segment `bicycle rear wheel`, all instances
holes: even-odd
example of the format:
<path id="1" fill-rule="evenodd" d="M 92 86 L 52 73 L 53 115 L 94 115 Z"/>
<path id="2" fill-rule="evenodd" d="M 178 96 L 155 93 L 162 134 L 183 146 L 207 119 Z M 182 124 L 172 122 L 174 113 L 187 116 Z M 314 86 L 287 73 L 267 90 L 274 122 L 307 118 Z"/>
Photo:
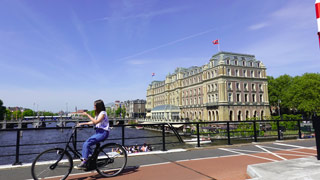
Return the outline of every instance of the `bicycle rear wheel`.
<path id="1" fill-rule="evenodd" d="M 61 179 L 66 179 L 71 171 L 73 166 L 73 162 L 71 156 L 68 152 L 64 152 L 64 150 L 60 148 L 52 148 L 54 149 L 49 149 L 39 154 L 33 162 L 32 165 L 31 170 L 32 176 L 35 180 L 42 179 L 53 176 L 59 176 L 63 175 Z"/>
<path id="2" fill-rule="evenodd" d="M 125 168 L 127 161 L 127 154 L 124 148 L 120 145 L 111 143 L 112 144 L 107 144 L 103 146 L 100 148 L 98 156 L 96 160 L 96 169 L 99 174 L 105 177 L 110 177 L 118 175 Z"/>

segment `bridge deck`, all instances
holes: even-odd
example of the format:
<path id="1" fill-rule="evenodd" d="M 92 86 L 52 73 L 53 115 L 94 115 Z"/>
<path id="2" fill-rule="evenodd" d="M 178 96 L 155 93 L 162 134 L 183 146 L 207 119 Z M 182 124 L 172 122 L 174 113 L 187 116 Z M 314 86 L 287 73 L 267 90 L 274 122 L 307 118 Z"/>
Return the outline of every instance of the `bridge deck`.
<path id="1" fill-rule="evenodd" d="M 68 179 L 110 179 L 121 180 L 128 179 L 139 180 L 156 179 L 198 180 L 213 179 L 224 180 L 231 179 L 244 180 L 250 178 L 247 173 L 247 166 L 249 165 L 270 162 L 280 162 L 286 159 L 292 159 L 310 156 L 314 156 L 316 153 L 314 148 L 315 144 L 314 138 L 310 140 L 299 140 L 279 142 L 264 143 L 244 145 L 225 146 L 203 149 L 190 149 L 186 151 L 174 152 L 151 154 L 143 156 L 129 156 L 126 170 L 118 176 L 113 178 L 102 178 L 95 172 L 84 173 L 74 169 Z M 0 179 L 31 179 L 30 166 L 25 167 L 6 169 L 0 167 Z M 60 179 L 56 177 L 51 179 Z"/>

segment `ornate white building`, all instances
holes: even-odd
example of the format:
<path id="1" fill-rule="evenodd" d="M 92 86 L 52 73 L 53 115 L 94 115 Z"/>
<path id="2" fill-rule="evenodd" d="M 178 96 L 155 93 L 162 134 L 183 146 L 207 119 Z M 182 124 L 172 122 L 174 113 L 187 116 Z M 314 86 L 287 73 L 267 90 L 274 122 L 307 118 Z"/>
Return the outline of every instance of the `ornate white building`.
<path id="1" fill-rule="evenodd" d="M 159 113 L 160 108 L 156 106 L 164 105 L 172 105 L 173 109 L 180 108 L 179 119 L 214 121 L 226 121 L 224 120 L 239 121 L 254 118 L 262 119 L 266 116 L 270 116 L 266 68 L 261 61 L 255 59 L 254 55 L 243 54 L 227 52 L 220 52 L 212 56 L 209 63 L 200 67 L 194 66 L 187 68 L 177 68 L 173 74 L 169 74 L 164 81 L 154 81 L 148 86 L 146 103 L 147 117 L 151 118 L 153 109 Z M 173 118 L 169 117 L 165 118 L 170 120 Z"/>

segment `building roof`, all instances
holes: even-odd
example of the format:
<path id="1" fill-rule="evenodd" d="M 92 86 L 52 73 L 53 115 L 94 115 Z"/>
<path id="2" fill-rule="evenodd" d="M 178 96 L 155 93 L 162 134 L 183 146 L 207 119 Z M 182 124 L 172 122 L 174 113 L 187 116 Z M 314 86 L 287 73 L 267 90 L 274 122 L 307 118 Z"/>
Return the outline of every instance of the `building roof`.
<path id="1" fill-rule="evenodd" d="M 180 111 L 180 108 L 178 106 L 170 105 L 162 105 L 154 107 L 151 111 L 172 111 L 176 110 Z"/>

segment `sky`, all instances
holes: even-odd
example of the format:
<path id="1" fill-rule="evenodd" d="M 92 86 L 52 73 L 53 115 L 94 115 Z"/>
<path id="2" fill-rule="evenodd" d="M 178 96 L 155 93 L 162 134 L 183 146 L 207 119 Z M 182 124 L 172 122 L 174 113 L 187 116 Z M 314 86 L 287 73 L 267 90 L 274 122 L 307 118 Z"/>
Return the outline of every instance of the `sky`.
<path id="1" fill-rule="evenodd" d="M 17 106 L 36 110 L 57 112 L 61 110 L 73 111 L 77 108 L 93 110 L 93 102 L 98 99 L 102 99 L 105 103 L 138 99 L 146 99 L 146 91 L 149 84 L 154 80 L 163 80 L 178 67 L 201 66 L 209 62 L 210 57 L 218 52 L 217 46 L 212 45 L 212 40 L 219 39 L 221 51 L 252 54 L 259 60 L 263 62 L 267 69 L 267 75 L 275 77 L 286 74 L 293 76 L 301 75 L 305 73 L 318 73 L 320 68 L 320 55 L 315 12 L 315 0 L 269 0 L 265 1 L 249 0 L 203 0 L 199 1 L 189 0 L 93 0 L 0 0 L 0 98 L 7 107 Z"/>

